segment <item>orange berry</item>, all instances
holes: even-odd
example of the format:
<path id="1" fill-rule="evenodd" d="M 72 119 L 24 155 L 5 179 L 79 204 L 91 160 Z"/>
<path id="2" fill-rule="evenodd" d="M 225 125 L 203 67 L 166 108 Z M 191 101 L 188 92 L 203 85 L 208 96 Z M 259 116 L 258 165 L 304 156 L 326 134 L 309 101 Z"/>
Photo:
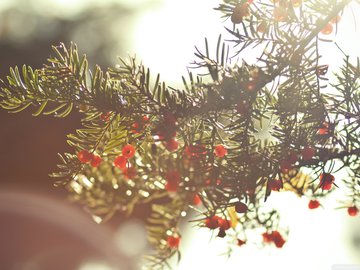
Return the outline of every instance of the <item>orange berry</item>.
<path id="1" fill-rule="evenodd" d="M 340 15 L 336 15 L 333 19 L 331 19 L 330 23 L 335 24 L 336 24 L 341 20 L 341 16 Z"/>
<path id="2" fill-rule="evenodd" d="M 227 155 L 227 150 L 223 145 L 219 144 L 220 145 L 216 145 L 214 151 L 215 156 L 220 157 L 225 157 L 223 156 Z"/>
<path id="3" fill-rule="evenodd" d="M 333 31 L 333 25 L 330 23 L 328 23 L 321 31 L 322 34 L 326 35 L 330 35 Z"/>
<path id="4" fill-rule="evenodd" d="M 180 237 L 178 236 L 168 236 L 167 239 L 167 245 L 171 248 L 178 248 L 180 243 Z"/>

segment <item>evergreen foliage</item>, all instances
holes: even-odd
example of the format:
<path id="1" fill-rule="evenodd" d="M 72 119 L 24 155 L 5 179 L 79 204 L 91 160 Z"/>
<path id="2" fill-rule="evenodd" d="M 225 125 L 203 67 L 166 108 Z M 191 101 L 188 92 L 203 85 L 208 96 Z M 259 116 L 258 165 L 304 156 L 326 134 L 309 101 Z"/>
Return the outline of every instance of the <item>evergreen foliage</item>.
<path id="1" fill-rule="evenodd" d="M 155 254 L 149 258 L 153 269 L 165 266 L 169 257 L 180 253 L 176 246 L 171 246 L 167 240 L 169 236 L 180 237 L 179 223 L 183 212 L 193 208 L 197 214 L 193 221 L 198 226 L 212 229 L 219 228 L 219 237 L 239 237 L 245 241 L 248 230 L 263 228 L 264 243 L 274 242 L 277 247 L 283 246 L 286 231 L 279 227 L 279 214 L 274 210 L 267 212 L 262 208 L 273 191 L 288 190 L 311 199 L 320 199 L 332 192 L 339 182 L 343 181 L 348 194 L 341 207 L 360 207 L 360 161 L 359 157 L 360 95 L 359 86 L 360 64 L 353 65 L 345 54 L 342 67 L 337 73 L 333 82 L 326 79 L 327 66 L 320 64 L 319 42 L 325 42 L 326 30 L 347 5 L 358 4 L 349 0 L 270 1 L 266 0 L 245 1 L 225 0 L 216 9 L 234 23 L 232 29 L 227 29 L 231 39 L 224 42 L 219 38 L 213 60 L 207 40 L 204 51 L 196 47 L 194 67 L 206 70 L 207 80 L 189 73 L 189 79 L 183 78 L 184 89 L 175 89 L 167 85 L 134 58 L 122 60 L 120 66 L 103 71 L 98 65 L 90 72 L 86 56 L 79 56 L 76 45 L 53 47 L 53 54 L 43 68 L 34 70 L 30 67 L 12 68 L 6 81 L 1 81 L 0 106 L 11 112 L 19 112 L 31 108 L 34 116 L 43 114 L 66 118 L 74 108 L 82 113 L 82 127 L 67 137 L 73 152 L 60 155 L 59 172 L 51 174 L 56 178 L 56 183 L 68 189 L 73 199 L 84 205 L 98 221 L 106 220 L 119 210 L 130 214 L 136 205 L 151 203 L 152 209 L 147 228 L 149 241 L 154 247 Z M 259 50 L 255 63 L 249 64 L 243 58 L 248 50 Z M 123 147 L 131 144 L 136 150 L 134 157 L 124 158 Z M 332 173 L 345 169 L 348 173 L 347 179 L 334 179 Z M 87 162 L 78 157 L 84 149 L 93 157 Z M 250 209 L 242 213 L 235 213 L 240 201 Z M 267 129 L 268 135 L 265 139 L 261 132 Z M 201 206 L 196 206 L 195 198 L 201 201 Z M 101 158 L 97 164 L 94 160 L 94 155 Z"/>

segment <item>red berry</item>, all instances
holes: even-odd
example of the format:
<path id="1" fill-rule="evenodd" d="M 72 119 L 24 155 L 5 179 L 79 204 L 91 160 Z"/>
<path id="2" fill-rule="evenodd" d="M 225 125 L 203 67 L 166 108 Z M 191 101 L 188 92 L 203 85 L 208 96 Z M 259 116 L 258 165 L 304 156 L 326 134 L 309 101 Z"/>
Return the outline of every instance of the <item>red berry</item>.
<path id="1" fill-rule="evenodd" d="M 105 112 L 100 115 L 100 119 L 105 122 L 109 121 L 111 114 L 111 112 Z"/>
<path id="2" fill-rule="evenodd" d="M 79 161 L 82 163 L 87 163 L 91 161 L 93 156 L 88 150 L 83 150 L 79 152 L 78 152 L 77 156 Z"/>
<path id="3" fill-rule="evenodd" d="M 356 206 L 351 206 L 353 207 L 348 207 L 348 208 L 347 210 L 349 215 L 352 216 L 356 216 L 358 214 L 359 210 Z"/>
<path id="4" fill-rule="evenodd" d="M 296 152 L 292 151 L 291 151 L 288 156 L 287 159 L 287 161 L 291 164 L 297 163 L 295 162 L 298 160 L 298 156 Z"/>
<path id="5" fill-rule="evenodd" d="M 224 219 L 220 218 L 218 221 L 220 229 L 225 230 L 225 231 L 231 228 L 231 220 Z"/>
<path id="6" fill-rule="evenodd" d="M 195 194 L 192 199 L 192 203 L 193 205 L 197 205 L 201 204 L 202 201 L 201 200 L 200 196 L 197 194 Z"/>
<path id="7" fill-rule="evenodd" d="M 318 134 L 321 135 L 325 135 L 329 134 L 329 128 L 330 126 L 328 122 L 324 122 L 320 128 L 318 130 Z"/>
<path id="8" fill-rule="evenodd" d="M 123 156 L 119 155 L 121 156 L 116 157 L 114 161 L 114 166 L 115 166 L 121 169 L 125 169 L 126 167 L 127 159 Z"/>
<path id="9" fill-rule="evenodd" d="M 281 180 L 272 179 L 268 181 L 268 185 L 271 190 L 274 191 L 279 191 L 282 187 L 283 189 L 283 184 Z"/>
<path id="10" fill-rule="evenodd" d="M 167 141 L 166 140 L 165 145 L 166 149 L 171 152 L 174 151 L 176 151 L 178 149 L 179 145 L 178 141 L 175 139 L 171 139 Z"/>
<path id="11" fill-rule="evenodd" d="M 176 118 L 173 113 L 169 112 L 165 112 L 163 116 L 164 118 L 164 122 L 169 125 L 174 125 L 172 126 L 176 125 Z"/>
<path id="12" fill-rule="evenodd" d="M 290 160 L 284 160 L 280 162 L 280 169 L 282 173 L 287 173 L 291 168 L 292 170 L 293 165 L 292 161 L 291 163 Z"/>
<path id="13" fill-rule="evenodd" d="M 320 186 L 322 189 L 323 190 L 330 190 L 332 187 L 333 182 L 335 181 L 335 177 L 332 175 L 328 173 L 324 173 L 320 175 Z"/>
<path id="14" fill-rule="evenodd" d="M 273 234 L 269 233 L 266 232 L 262 234 L 263 239 L 264 243 L 270 243 L 274 240 L 272 240 L 272 235 Z"/>
<path id="15" fill-rule="evenodd" d="M 92 167 L 98 167 L 102 161 L 102 158 L 99 156 L 94 154 L 92 157 L 91 163 L 90 163 Z"/>
<path id="16" fill-rule="evenodd" d="M 215 229 L 219 227 L 219 219 L 221 219 L 221 218 L 217 216 L 213 216 L 211 217 L 206 219 L 205 222 L 205 227 L 209 228 L 210 229 Z"/>
<path id="17" fill-rule="evenodd" d="M 165 178 L 168 182 L 178 182 L 176 183 L 180 182 L 181 176 L 179 172 L 175 170 L 171 171 L 170 171 L 166 173 Z"/>
<path id="18" fill-rule="evenodd" d="M 133 157 L 135 153 L 135 149 L 132 145 L 128 144 L 129 145 L 125 145 L 122 150 L 122 153 L 125 158 L 128 159 Z"/>
<path id="19" fill-rule="evenodd" d="M 272 234 L 272 240 L 277 248 L 282 248 L 282 247 L 285 243 L 285 241 L 281 235 L 278 231 L 273 231 Z"/>
<path id="20" fill-rule="evenodd" d="M 243 213 L 247 212 L 248 208 L 247 205 L 241 202 L 238 202 L 235 206 L 235 211 L 238 213 Z"/>
<path id="21" fill-rule="evenodd" d="M 168 181 L 165 185 L 165 189 L 169 192 L 177 192 L 179 184 L 177 183 L 179 182 L 170 182 Z"/>
<path id="22" fill-rule="evenodd" d="M 136 177 L 137 173 L 136 169 L 133 167 L 126 167 L 123 169 L 123 173 L 126 179 L 132 179 Z"/>
<path id="23" fill-rule="evenodd" d="M 178 248 L 180 243 L 180 237 L 178 236 L 168 236 L 167 239 L 167 243 L 168 247 L 173 248 Z"/>
<path id="24" fill-rule="evenodd" d="M 333 25 L 330 23 L 328 23 L 321 31 L 322 34 L 327 35 L 331 34 L 333 31 Z"/>
<path id="25" fill-rule="evenodd" d="M 311 160 L 315 154 L 315 149 L 309 146 L 305 147 L 305 148 L 301 150 L 302 159 L 306 161 L 309 160 Z"/>
<path id="26" fill-rule="evenodd" d="M 315 209 L 319 207 L 320 205 L 320 203 L 316 200 L 310 200 L 308 204 L 308 208 L 311 209 Z"/>
<path id="27" fill-rule="evenodd" d="M 223 156 L 227 155 L 227 149 L 222 145 L 216 145 L 214 150 L 214 154 L 218 157 L 225 157 Z"/>
<path id="28" fill-rule="evenodd" d="M 242 239 L 237 239 L 237 244 L 238 246 L 242 246 L 242 245 L 246 244 L 246 241 L 240 240 Z"/>
<path id="29" fill-rule="evenodd" d="M 336 15 L 333 19 L 331 19 L 330 23 L 334 24 L 338 23 L 341 19 L 341 16 L 340 15 Z"/>
<path id="30" fill-rule="evenodd" d="M 203 157 L 206 155 L 206 149 L 204 145 L 190 145 L 185 148 L 185 153 L 189 158 L 193 158 L 195 159 Z"/>

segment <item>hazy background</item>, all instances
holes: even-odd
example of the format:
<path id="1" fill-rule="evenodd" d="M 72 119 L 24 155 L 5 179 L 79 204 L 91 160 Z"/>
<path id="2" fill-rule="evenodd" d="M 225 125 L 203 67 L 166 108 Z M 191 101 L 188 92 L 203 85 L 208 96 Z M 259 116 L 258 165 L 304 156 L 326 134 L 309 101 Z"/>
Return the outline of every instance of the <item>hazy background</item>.
<path id="1" fill-rule="evenodd" d="M 64 120 L 41 116 L 34 119 L 28 111 L 12 115 L 0 109 L 1 128 L 0 146 L 0 270 L 61 270 L 112 270 L 112 260 L 121 260 L 124 269 L 133 269 L 141 253 L 147 249 L 144 239 L 143 220 L 147 209 L 138 209 L 133 220 L 124 222 L 122 217 L 118 216 L 108 224 L 98 225 L 77 206 L 65 202 L 66 193 L 61 189 L 52 187 L 52 181 L 47 175 L 54 170 L 58 161 L 56 153 L 69 151 L 65 139 L 66 134 L 73 132 L 79 123 L 79 116 L 75 113 Z M 211 9 L 219 4 L 217 0 L 0 0 L 0 77 L 5 78 L 11 66 L 27 64 L 35 68 L 41 67 L 51 53 L 51 45 L 73 41 L 78 44 L 80 51 L 87 54 L 91 65 L 99 64 L 104 68 L 118 63 L 117 56 L 135 55 L 153 69 L 152 73 L 161 72 L 163 80 L 178 86 L 182 75 L 186 74 L 186 67 L 193 59 L 194 44 L 203 48 L 204 36 L 209 38 L 211 47 L 215 49 L 218 33 L 224 33 L 221 15 Z M 333 264 L 360 264 L 360 218 L 349 218 L 344 210 L 334 211 L 336 199 L 326 204 L 326 208 L 313 211 L 307 210 L 307 200 L 297 198 L 292 194 L 283 193 L 270 197 L 270 203 L 282 209 L 282 223 L 290 228 L 288 243 L 280 250 L 269 248 L 259 250 L 257 246 L 252 244 L 239 248 L 233 245 L 234 255 L 228 261 L 225 256 L 217 256 L 226 250 L 226 240 L 216 238 L 209 244 L 209 230 L 192 228 L 185 224 L 181 247 L 183 251 L 183 261 L 174 269 L 217 269 L 223 267 L 227 269 L 330 269 Z M 350 55 L 359 55 L 360 36 L 355 23 L 358 10 L 348 9 L 339 26 L 339 35 L 331 37 Z M 340 63 L 341 57 L 333 44 L 324 44 L 324 62 L 334 67 Z"/>

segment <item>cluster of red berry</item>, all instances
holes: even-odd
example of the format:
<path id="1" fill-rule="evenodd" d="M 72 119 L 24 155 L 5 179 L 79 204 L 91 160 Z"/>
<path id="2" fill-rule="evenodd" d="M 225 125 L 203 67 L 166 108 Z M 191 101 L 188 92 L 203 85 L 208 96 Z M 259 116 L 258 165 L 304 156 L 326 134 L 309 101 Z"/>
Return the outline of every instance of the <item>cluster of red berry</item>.
<path id="1" fill-rule="evenodd" d="M 266 232 L 262 234 L 263 239 L 264 243 L 274 243 L 277 248 L 282 248 L 285 243 L 285 241 L 281 234 L 277 231 L 274 231 L 270 232 Z"/>
<path id="2" fill-rule="evenodd" d="M 114 166 L 121 169 L 124 175 L 127 179 L 131 179 L 135 177 L 136 175 L 136 169 L 128 163 L 128 160 L 134 156 L 136 151 L 135 150 L 134 146 L 130 145 L 132 144 L 126 144 L 122 149 L 122 155 L 117 156 L 114 161 Z"/>
<path id="3" fill-rule="evenodd" d="M 333 25 L 333 24 L 337 24 L 341 19 L 341 17 L 342 16 L 338 15 L 336 16 L 327 24 L 326 25 L 321 31 L 322 34 L 327 35 L 331 34 L 332 33 L 334 28 Z"/>
<path id="4" fill-rule="evenodd" d="M 98 155 L 91 153 L 87 150 L 83 150 L 79 152 L 78 152 L 77 156 L 79 161 L 82 163 L 91 163 L 89 164 L 93 167 L 97 167 L 101 164 L 102 160 L 102 158 Z"/>

